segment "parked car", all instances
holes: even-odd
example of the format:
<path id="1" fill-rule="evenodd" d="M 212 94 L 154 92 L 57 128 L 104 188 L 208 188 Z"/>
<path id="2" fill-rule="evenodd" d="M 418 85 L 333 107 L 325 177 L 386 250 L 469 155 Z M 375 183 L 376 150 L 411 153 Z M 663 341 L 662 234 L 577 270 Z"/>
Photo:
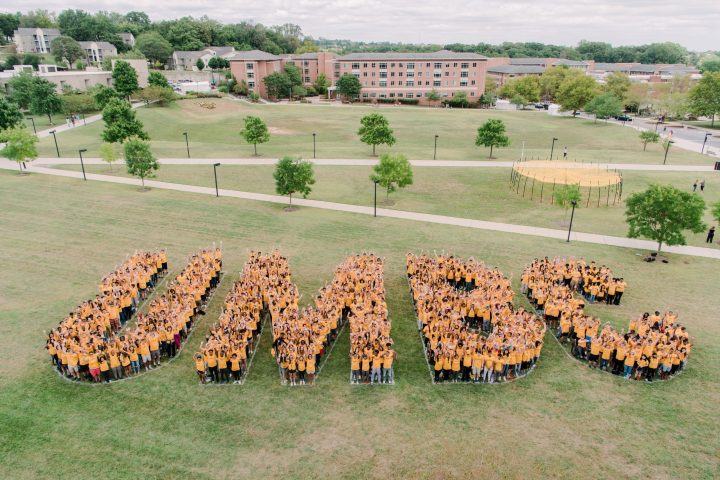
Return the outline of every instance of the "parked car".
<path id="1" fill-rule="evenodd" d="M 615 119 L 619 121 L 626 122 L 631 122 L 632 120 L 632 118 L 625 114 L 621 114 L 623 115 L 619 115 L 612 117 Z"/>

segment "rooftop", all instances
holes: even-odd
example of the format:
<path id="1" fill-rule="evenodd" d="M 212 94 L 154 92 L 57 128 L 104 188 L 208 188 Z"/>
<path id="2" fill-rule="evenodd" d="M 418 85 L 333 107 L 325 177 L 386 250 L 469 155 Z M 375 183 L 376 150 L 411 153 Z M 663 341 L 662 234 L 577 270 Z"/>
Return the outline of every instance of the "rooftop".
<path id="1" fill-rule="evenodd" d="M 475 53 L 465 52 L 454 52 L 447 50 L 441 50 L 436 52 L 397 52 L 375 53 L 353 53 L 346 55 L 337 57 L 337 60 L 343 61 L 358 60 L 487 60 L 487 57 Z"/>
<path id="2" fill-rule="evenodd" d="M 229 58 L 230 61 L 265 61 L 280 60 L 282 57 L 259 50 L 249 50 L 247 51 L 238 51 L 236 54 Z"/>
<path id="3" fill-rule="evenodd" d="M 487 69 L 488 73 L 505 74 L 541 74 L 545 72 L 545 67 L 536 65 L 498 65 L 492 66 Z"/>
<path id="4" fill-rule="evenodd" d="M 31 34 L 35 34 L 38 29 L 43 31 L 46 35 L 60 35 L 59 30 L 54 28 L 35 28 L 21 27 L 16 29 L 14 33 L 17 34 L 26 35 Z"/>

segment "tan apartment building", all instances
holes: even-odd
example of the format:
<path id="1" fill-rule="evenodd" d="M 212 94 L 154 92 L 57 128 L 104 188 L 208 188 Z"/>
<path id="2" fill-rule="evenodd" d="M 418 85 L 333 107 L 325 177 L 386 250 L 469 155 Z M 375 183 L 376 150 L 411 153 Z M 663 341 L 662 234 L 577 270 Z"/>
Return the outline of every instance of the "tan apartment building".
<path id="1" fill-rule="evenodd" d="M 169 68 L 173 70 L 190 71 L 197 71 L 197 61 L 202 60 L 206 68 L 211 58 L 215 57 L 227 59 L 231 58 L 236 52 L 234 47 L 221 47 L 209 46 L 202 50 L 194 51 L 174 51 L 169 60 Z"/>
<path id="2" fill-rule="evenodd" d="M 17 53 L 49 53 L 51 49 L 51 41 L 60 36 L 59 30 L 51 28 L 19 28 L 14 32 L 13 39 L 16 46 Z"/>
<path id="3" fill-rule="evenodd" d="M 96 64 L 102 62 L 105 57 L 112 56 L 117 56 L 117 48 L 111 43 L 103 41 L 82 41 L 78 42 L 85 53 L 86 61 L 90 64 Z"/>
<path id="4" fill-rule="evenodd" d="M 361 98 L 366 101 L 381 99 L 416 99 L 423 104 L 429 103 L 427 97 L 433 89 L 443 98 L 451 97 L 460 92 L 466 92 L 470 101 L 476 101 L 484 93 L 487 57 L 472 53 L 462 53 L 447 51 L 420 53 L 357 53 L 336 57 L 334 53 L 323 52 L 280 56 L 257 50 L 237 52 L 230 60 L 231 70 L 237 81 L 246 81 L 249 88 L 263 97 L 268 96 L 263 81 L 264 77 L 274 72 L 281 72 L 288 63 L 294 64 L 300 69 L 303 83 L 307 85 L 314 83 L 320 73 L 324 74 L 331 83 L 330 91 L 334 91 L 337 80 L 344 74 L 355 75 L 362 85 Z"/>

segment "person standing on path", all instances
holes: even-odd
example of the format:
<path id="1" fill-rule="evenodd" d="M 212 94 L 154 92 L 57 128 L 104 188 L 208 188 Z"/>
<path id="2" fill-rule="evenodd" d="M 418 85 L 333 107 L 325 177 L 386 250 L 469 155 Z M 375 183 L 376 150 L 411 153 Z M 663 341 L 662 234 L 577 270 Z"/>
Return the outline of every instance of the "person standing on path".
<path id="1" fill-rule="evenodd" d="M 715 226 L 712 226 L 709 230 L 707 235 L 706 242 L 707 243 L 713 243 L 715 231 Z"/>
<path id="2" fill-rule="evenodd" d="M 702 179 L 700 183 L 700 188 L 701 192 L 704 191 L 705 185 L 705 179 Z"/>
<path id="3" fill-rule="evenodd" d="M 694 193 L 697 189 L 698 183 L 698 181 L 697 178 L 693 184 L 693 191 Z"/>
<path id="4" fill-rule="evenodd" d="M 563 152 L 563 159 L 565 160 L 567 159 L 568 151 L 567 146 L 565 146 Z"/>

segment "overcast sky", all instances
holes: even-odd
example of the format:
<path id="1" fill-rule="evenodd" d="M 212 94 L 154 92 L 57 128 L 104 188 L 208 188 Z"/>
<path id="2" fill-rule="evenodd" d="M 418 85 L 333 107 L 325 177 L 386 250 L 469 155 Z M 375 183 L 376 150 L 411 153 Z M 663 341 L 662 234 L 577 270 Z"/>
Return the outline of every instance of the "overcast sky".
<path id="1" fill-rule="evenodd" d="M 305 34 L 315 37 L 369 41 L 391 41 L 413 43 L 499 43 L 505 41 L 534 41 L 575 46 L 581 39 L 610 42 L 614 45 L 632 45 L 665 41 L 677 42 L 692 50 L 720 50 L 720 0 L 555 0 L 551 1 L 495 0 L 247 0 L 240 1 L 189 0 L 2 0 L 1 10 L 24 10 L 42 8 L 58 12 L 67 8 L 78 8 L 90 11 L 107 10 L 122 12 L 144 10 L 152 20 L 170 19 L 187 15 L 198 16 L 205 14 L 224 23 L 250 20 L 268 25 L 295 23 L 301 26 Z"/>

